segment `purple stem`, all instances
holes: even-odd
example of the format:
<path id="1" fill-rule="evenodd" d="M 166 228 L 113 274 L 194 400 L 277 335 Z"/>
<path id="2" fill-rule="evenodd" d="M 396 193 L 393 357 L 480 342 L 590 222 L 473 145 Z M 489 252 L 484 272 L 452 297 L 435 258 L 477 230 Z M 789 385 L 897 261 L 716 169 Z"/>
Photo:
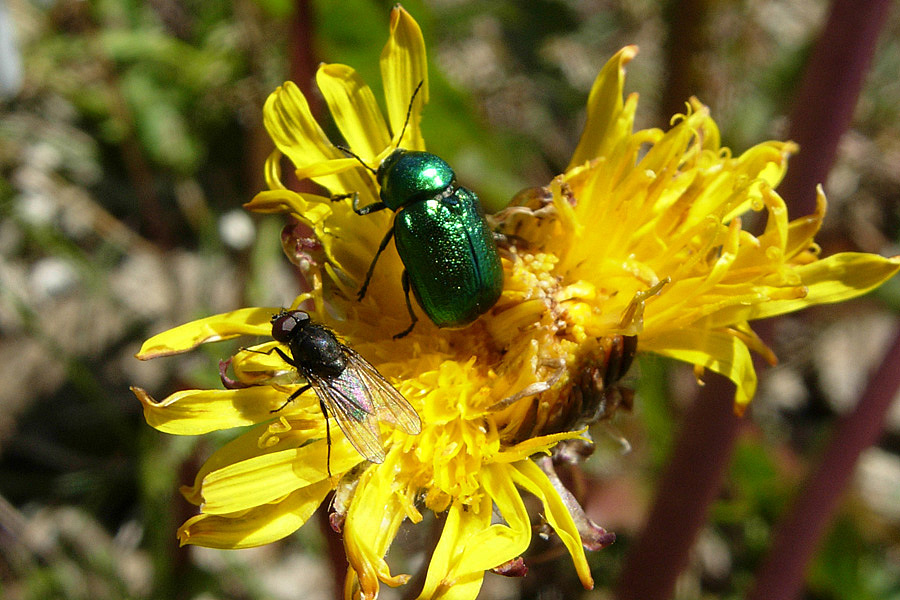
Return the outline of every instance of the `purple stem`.
<path id="1" fill-rule="evenodd" d="M 294 4 L 294 13 L 291 26 L 290 51 L 290 79 L 295 82 L 306 98 L 312 114 L 318 118 L 323 114 L 323 108 L 321 100 L 314 86 L 315 76 L 319 62 L 316 56 L 314 47 L 315 27 L 313 8 L 309 0 L 296 0 Z"/>
<path id="2" fill-rule="evenodd" d="M 685 112 L 685 101 L 692 96 L 704 98 L 710 96 L 709 87 L 710 82 L 707 71 L 703 64 L 703 57 L 710 49 L 710 20 L 711 4 L 710 0 L 669 0 L 663 4 L 664 17 L 667 33 L 664 54 L 666 76 L 659 108 L 659 122 L 664 126 L 668 123 L 672 115 Z"/>
<path id="3" fill-rule="evenodd" d="M 771 549 L 758 572 L 755 584 L 747 598 L 749 600 L 786 600 L 799 597 L 804 580 L 804 570 L 817 548 L 822 537 L 853 474 L 860 454 L 878 441 L 887 412 L 900 386 L 900 330 L 890 349 L 853 411 L 839 420 L 820 463 L 804 487 L 787 516 L 779 522 Z"/>
<path id="4" fill-rule="evenodd" d="M 718 496 L 724 472 L 729 463 L 742 420 L 734 414 L 733 399 L 734 387 L 726 378 L 710 374 L 698 397 L 685 416 L 672 456 L 656 492 L 656 499 L 640 537 L 629 552 L 615 591 L 616 600 L 653 600 L 670 598 L 678 576 L 688 563 L 690 551 L 698 531 L 706 521 L 709 506 Z"/>
<path id="5" fill-rule="evenodd" d="M 812 214 L 816 208 L 815 186 L 825 182 L 835 158 L 839 141 L 849 127 L 862 86 L 874 53 L 879 33 L 886 21 L 891 2 L 887 0 L 833 0 L 827 23 L 812 53 L 801 84 L 794 100 L 788 137 L 800 145 L 801 153 L 793 157 L 786 177 L 779 187 L 779 194 L 788 201 L 795 214 L 800 215 Z"/>
<path id="6" fill-rule="evenodd" d="M 790 137 L 807 150 L 793 159 L 786 178 L 779 190 L 798 214 L 810 214 L 814 206 L 814 184 L 824 181 L 834 160 L 840 138 L 849 126 L 865 76 L 874 54 L 879 33 L 886 21 L 890 4 L 888 0 L 855 1 L 851 0 L 834 0 L 828 21 L 813 53 L 791 117 Z M 850 481 L 860 454 L 866 448 L 877 442 L 889 406 L 900 384 L 900 332 L 853 411 L 839 421 L 818 467 L 811 475 L 789 512 L 779 523 L 769 552 L 757 574 L 756 581 L 748 596 L 750 600 L 771 600 L 797 598 L 803 586 L 805 568 L 813 556 L 845 490 Z"/>
<path id="7" fill-rule="evenodd" d="M 687 414 L 671 460 L 661 482 L 655 502 L 639 540 L 629 554 L 616 590 L 618 600 L 636 599 L 647 600 L 666 599 L 672 595 L 676 579 L 688 561 L 690 549 L 700 527 L 704 524 L 710 503 L 715 500 L 739 430 L 739 421 L 731 412 L 730 391 L 720 378 L 711 378 L 695 404 Z M 791 137 L 806 150 L 793 160 L 787 178 L 779 190 L 795 215 L 812 214 L 815 185 L 824 180 L 833 163 L 838 141 L 848 126 L 889 5 L 887 0 L 864 2 L 835 0 L 826 26 L 813 53 L 792 114 Z M 802 585 L 803 571 L 848 480 L 860 452 L 877 439 L 888 404 L 900 382 L 900 335 L 856 410 L 840 424 L 819 470 L 780 529 L 771 554 L 761 570 L 751 599 L 793 598 Z M 764 340 L 772 337 L 759 330 Z"/>

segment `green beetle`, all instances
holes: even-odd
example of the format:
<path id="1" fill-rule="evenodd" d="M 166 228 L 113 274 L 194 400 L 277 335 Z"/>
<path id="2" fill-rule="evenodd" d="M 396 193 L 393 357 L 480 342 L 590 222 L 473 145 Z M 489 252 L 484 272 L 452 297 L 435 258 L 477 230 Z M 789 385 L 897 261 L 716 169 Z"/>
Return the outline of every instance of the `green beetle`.
<path id="1" fill-rule="evenodd" d="M 393 337 L 400 338 L 411 332 L 417 320 L 408 295 L 411 289 L 425 313 L 439 327 L 461 327 L 471 323 L 495 304 L 503 290 L 503 269 L 493 234 L 485 220 L 483 211 L 476 193 L 457 184 L 454 171 L 443 159 L 431 153 L 397 148 L 383 160 L 374 175 L 380 187 L 380 201 L 360 208 L 358 195 L 354 195 L 353 210 L 360 216 L 388 209 L 396 212 L 392 226 L 381 242 L 358 295 L 360 300 L 364 297 L 378 259 L 393 238 L 405 269 L 402 278 L 408 312 L 412 321 L 409 327 Z"/>

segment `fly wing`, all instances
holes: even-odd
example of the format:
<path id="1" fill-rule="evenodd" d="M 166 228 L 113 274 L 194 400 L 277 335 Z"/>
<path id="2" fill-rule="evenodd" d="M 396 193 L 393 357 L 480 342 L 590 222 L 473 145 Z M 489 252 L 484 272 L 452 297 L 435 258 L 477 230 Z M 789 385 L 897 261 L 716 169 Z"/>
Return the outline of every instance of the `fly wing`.
<path id="1" fill-rule="evenodd" d="M 371 406 L 368 412 L 373 412 L 379 419 L 392 425 L 411 435 L 415 435 L 421 432 L 421 423 L 419 415 L 403 395 L 394 388 L 369 362 L 354 350 L 348 347 L 343 347 L 344 353 L 348 360 L 348 366 L 344 373 L 351 371 L 357 374 L 358 378 L 364 383 Z"/>
<path id="2" fill-rule="evenodd" d="M 375 463 L 383 463 L 385 459 L 377 416 L 373 413 L 367 385 L 355 373 L 353 369 L 347 368 L 339 376 L 324 378 L 310 374 L 309 381 L 317 395 L 325 406 L 327 411 L 334 415 L 341 430 L 356 450 L 369 461 Z"/>

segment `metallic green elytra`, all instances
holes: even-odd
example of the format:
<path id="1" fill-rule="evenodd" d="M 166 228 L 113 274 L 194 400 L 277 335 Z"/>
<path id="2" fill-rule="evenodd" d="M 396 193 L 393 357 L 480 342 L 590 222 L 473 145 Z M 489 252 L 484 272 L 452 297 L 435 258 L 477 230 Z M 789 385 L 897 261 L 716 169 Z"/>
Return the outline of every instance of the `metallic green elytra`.
<path id="1" fill-rule="evenodd" d="M 380 201 L 362 208 L 357 207 L 358 197 L 354 200 L 354 212 L 363 215 L 389 208 L 396 212 L 392 227 L 381 242 L 359 294 L 360 299 L 364 296 L 379 256 L 393 238 L 405 269 L 402 280 L 408 310 L 413 323 L 396 337 L 402 337 L 411 331 L 417 319 L 410 304 L 409 295 L 410 288 L 423 310 L 438 327 L 462 327 L 472 322 L 496 303 L 503 289 L 503 270 L 493 234 L 487 224 L 477 194 L 457 184 L 453 170 L 444 160 L 431 153 L 398 149 L 383 160 L 376 172 L 376 179 L 380 187 Z"/>

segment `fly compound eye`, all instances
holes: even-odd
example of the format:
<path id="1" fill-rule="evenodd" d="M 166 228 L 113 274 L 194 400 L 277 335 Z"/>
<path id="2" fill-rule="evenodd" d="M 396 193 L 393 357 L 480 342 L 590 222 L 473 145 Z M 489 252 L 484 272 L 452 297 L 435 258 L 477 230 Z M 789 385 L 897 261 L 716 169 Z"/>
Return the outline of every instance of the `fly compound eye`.
<path id="1" fill-rule="evenodd" d="M 272 337 L 277 341 L 282 342 L 286 342 L 290 337 L 295 324 L 293 317 L 289 314 L 281 314 L 272 319 Z"/>
<path id="2" fill-rule="evenodd" d="M 303 327 L 310 319 L 308 314 L 302 311 L 297 310 L 293 310 L 276 315 L 272 320 L 272 336 L 275 340 L 283 343 L 288 342 L 298 329 Z"/>

